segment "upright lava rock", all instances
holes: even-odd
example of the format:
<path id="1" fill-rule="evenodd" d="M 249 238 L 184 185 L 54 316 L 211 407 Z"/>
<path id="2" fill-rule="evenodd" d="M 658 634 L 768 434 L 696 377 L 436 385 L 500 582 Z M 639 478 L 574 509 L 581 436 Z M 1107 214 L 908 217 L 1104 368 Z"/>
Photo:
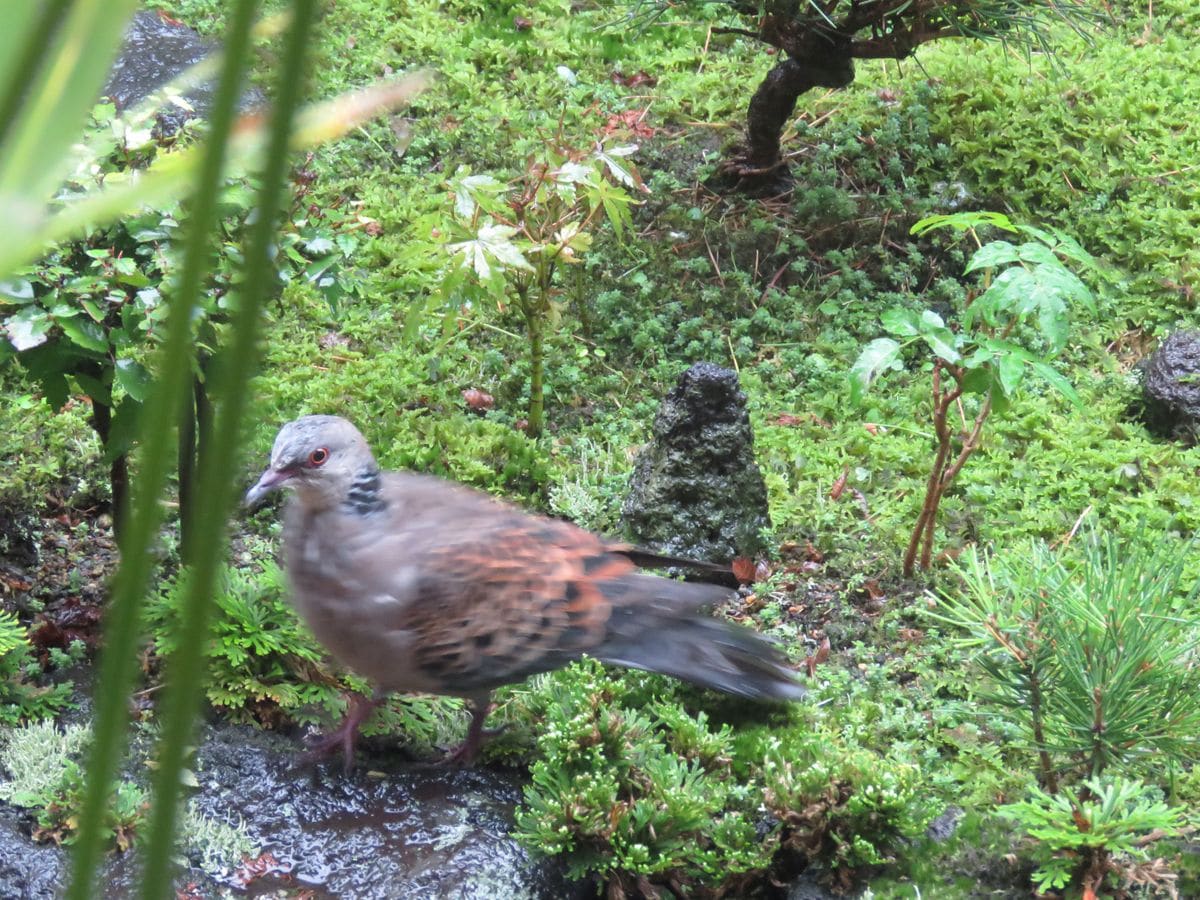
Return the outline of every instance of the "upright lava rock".
<path id="1" fill-rule="evenodd" d="M 685 372 L 660 405 L 653 427 L 653 437 L 638 457 L 621 518 L 629 537 L 643 547 L 664 554 L 725 563 L 739 555 L 754 555 L 762 551 L 761 529 L 770 526 L 765 482 L 754 460 L 752 432 L 744 395 L 734 371 L 709 363 L 697 363 Z"/>

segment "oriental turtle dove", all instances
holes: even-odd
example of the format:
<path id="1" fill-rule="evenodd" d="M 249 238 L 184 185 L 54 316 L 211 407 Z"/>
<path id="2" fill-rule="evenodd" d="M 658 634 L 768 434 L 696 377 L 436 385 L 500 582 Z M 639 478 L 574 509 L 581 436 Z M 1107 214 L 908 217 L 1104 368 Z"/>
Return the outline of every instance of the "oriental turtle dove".
<path id="1" fill-rule="evenodd" d="M 563 666 L 585 654 L 605 662 L 668 674 L 704 686 L 753 699 L 795 700 L 805 693 L 779 651 L 758 633 L 708 616 L 703 610 L 728 598 L 728 589 L 638 573 L 636 565 L 677 562 L 606 541 L 567 522 L 529 514 L 479 492 L 433 477 L 411 473 L 381 472 L 363 436 L 349 421 L 336 416 L 312 415 L 285 424 L 275 440 L 268 468 L 245 498 L 250 506 L 281 486 L 292 489 L 283 530 L 285 565 L 295 604 L 317 638 L 336 659 L 377 685 L 376 699 L 388 691 L 424 692 L 468 698 L 474 711 L 467 740 L 454 757 L 470 762 L 480 745 L 491 690 Z M 342 746 L 349 767 L 358 726 L 377 701 L 354 703 L 342 726 L 317 746 L 322 753 Z"/>

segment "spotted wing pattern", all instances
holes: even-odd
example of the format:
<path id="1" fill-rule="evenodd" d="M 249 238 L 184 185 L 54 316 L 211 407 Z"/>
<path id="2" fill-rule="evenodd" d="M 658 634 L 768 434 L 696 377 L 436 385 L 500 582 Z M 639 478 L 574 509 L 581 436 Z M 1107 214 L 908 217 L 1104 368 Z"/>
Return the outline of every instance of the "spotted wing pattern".
<path id="1" fill-rule="evenodd" d="M 504 512 L 472 536 L 470 544 L 454 541 L 431 550 L 421 563 L 420 595 L 406 612 L 406 627 L 414 633 L 417 668 L 458 691 L 486 689 L 563 665 L 604 641 L 613 605 L 627 590 L 625 579 L 636 570 L 631 560 L 613 553 L 597 537 L 566 523 L 534 517 L 497 507 Z"/>

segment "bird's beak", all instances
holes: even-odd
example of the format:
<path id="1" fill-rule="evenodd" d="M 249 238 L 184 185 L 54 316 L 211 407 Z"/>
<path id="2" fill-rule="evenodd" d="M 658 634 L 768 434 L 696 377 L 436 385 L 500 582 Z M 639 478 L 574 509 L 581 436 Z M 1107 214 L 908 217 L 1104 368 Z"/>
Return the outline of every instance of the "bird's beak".
<path id="1" fill-rule="evenodd" d="M 244 506 L 248 509 L 253 509 L 270 493 L 279 488 L 291 478 L 292 472 L 285 470 L 281 471 L 269 467 L 264 472 L 256 484 L 247 491 L 244 500 Z"/>

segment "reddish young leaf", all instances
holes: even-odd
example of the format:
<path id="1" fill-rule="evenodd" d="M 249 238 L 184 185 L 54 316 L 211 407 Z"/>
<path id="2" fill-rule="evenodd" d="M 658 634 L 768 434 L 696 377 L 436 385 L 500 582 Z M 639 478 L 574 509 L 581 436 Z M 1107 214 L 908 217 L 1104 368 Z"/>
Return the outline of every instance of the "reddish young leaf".
<path id="1" fill-rule="evenodd" d="M 744 556 L 739 556 L 732 561 L 731 566 L 734 575 L 740 584 L 750 585 L 755 582 L 756 567 L 754 562 L 751 558 Z"/>
<path id="2" fill-rule="evenodd" d="M 633 88 L 645 85 L 653 88 L 657 83 L 657 79 L 644 71 L 640 71 L 632 75 L 628 75 L 614 70 L 610 75 L 611 80 L 615 83 L 623 86 Z"/>
<path id="3" fill-rule="evenodd" d="M 829 496 L 832 500 L 839 500 L 845 490 L 850 467 L 844 466 L 842 474 L 836 479 L 830 491 Z"/>
<path id="4" fill-rule="evenodd" d="M 767 420 L 768 424 L 777 426 L 790 427 L 800 425 L 804 421 L 802 417 L 789 413 L 780 413 Z"/>
<path id="5" fill-rule="evenodd" d="M 493 408 L 495 404 L 493 396 L 481 390 L 472 388 L 463 390 L 461 394 L 469 409 L 474 412 L 483 413 Z"/>
<path id="6" fill-rule="evenodd" d="M 632 109 L 610 115 L 602 131 L 608 136 L 615 133 L 629 131 L 638 138 L 646 139 L 654 137 L 658 130 L 644 123 L 647 110 Z"/>
<path id="7" fill-rule="evenodd" d="M 829 637 L 826 634 L 815 653 L 807 655 L 805 659 L 806 668 L 810 677 L 815 675 L 817 666 L 827 661 L 831 651 L 831 646 Z"/>
<path id="8" fill-rule="evenodd" d="M 254 882 L 269 875 L 287 875 L 289 870 L 270 853 L 264 853 L 252 859 L 244 859 L 231 878 L 236 885 L 243 889 L 249 886 Z"/>

